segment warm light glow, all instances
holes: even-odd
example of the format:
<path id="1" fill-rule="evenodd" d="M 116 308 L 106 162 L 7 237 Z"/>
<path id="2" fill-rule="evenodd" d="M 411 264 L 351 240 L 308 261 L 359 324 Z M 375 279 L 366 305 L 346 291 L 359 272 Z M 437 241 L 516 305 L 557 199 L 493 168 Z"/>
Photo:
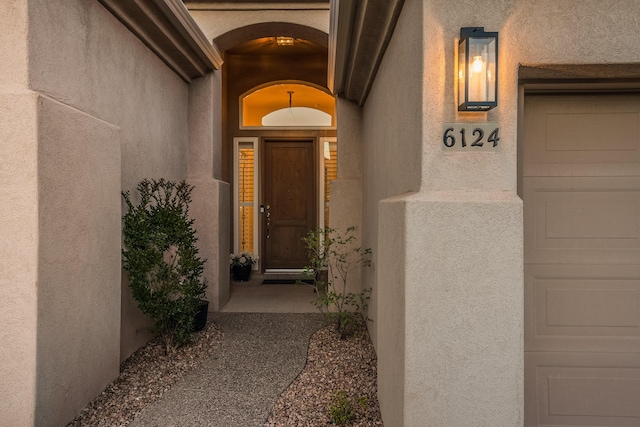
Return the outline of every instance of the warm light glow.
<path id="1" fill-rule="evenodd" d="M 484 67 L 484 62 L 481 56 L 479 54 L 478 56 L 474 56 L 474 59 L 471 67 L 471 71 L 475 73 L 479 73 L 483 71 Z"/>
<path id="2" fill-rule="evenodd" d="M 322 127 L 326 127 L 331 126 L 332 116 L 320 110 L 306 107 L 289 107 L 274 111 L 265 115 L 262 119 L 262 126 L 274 126 L 287 127 L 291 126 Z"/>
<path id="3" fill-rule="evenodd" d="M 276 41 L 279 46 L 290 46 L 294 44 L 294 38 L 292 37 L 278 36 L 277 38 L 276 36 Z"/>
<path id="4" fill-rule="evenodd" d="M 332 120 L 328 126 L 335 125 L 335 98 L 329 94 L 321 90 L 314 87 L 292 82 L 293 83 L 278 83 L 262 87 L 241 97 L 241 109 L 240 113 L 242 126 L 257 127 L 263 126 L 262 121 L 262 117 L 274 111 L 281 109 L 288 109 L 289 105 L 289 92 L 293 92 L 292 99 L 292 107 L 307 107 L 311 109 L 320 110 L 331 116 Z M 305 126 L 300 123 L 294 126 Z M 314 124 L 308 126 L 319 126 Z"/>

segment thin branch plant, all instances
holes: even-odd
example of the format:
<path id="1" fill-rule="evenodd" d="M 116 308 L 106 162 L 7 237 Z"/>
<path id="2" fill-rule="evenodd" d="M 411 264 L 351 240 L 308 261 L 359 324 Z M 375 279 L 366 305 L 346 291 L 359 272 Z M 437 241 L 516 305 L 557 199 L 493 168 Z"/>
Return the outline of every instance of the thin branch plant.
<path id="1" fill-rule="evenodd" d="M 317 309 L 330 321 L 334 321 L 342 340 L 353 333 L 357 327 L 359 316 L 365 316 L 372 288 L 366 288 L 358 292 L 347 292 L 349 283 L 350 273 L 357 268 L 368 267 L 372 265 L 371 257 L 372 253 L 371 248 L 363 248 L 357 245 L 356 227 L 352 226 L 348 228 L 343 232 L 329 227 L 312 230 L 302 239 L 308 251 L 310 263 L 304 270 L 304 276 L 315 278 L 314 285 L 317 297 L 313 302 Z"/>

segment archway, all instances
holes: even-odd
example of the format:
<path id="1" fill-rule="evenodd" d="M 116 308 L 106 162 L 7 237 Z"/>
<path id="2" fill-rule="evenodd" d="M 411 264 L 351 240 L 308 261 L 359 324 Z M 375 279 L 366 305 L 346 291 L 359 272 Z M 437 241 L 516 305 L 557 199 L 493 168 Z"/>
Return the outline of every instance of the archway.
<path id="1" fill-rule="evenodd" d="M 224 56 L 223 77 L 224 120 L 223 127 L 223 179 L 232 184 L 232 225 L 233 235 L 231 252 L 244 249 L 257 253 L 261 259 L 256 268 L 260 271 L 275 269 L 298 269 L 304 266 L 304 262 L 292 255 L 305 252 L 300 239 L 309 229 L 323 225 L 328 215 L 327 209 L 324 160 L 332 153 L 335 162 L 336 133 L 334 120 L 327 126 L 310 125 L 294 126 L 287 125 L 265 126 L 260 122 L 244 122 L 243 99 L 261 90 L 280 90 L 279 99 L 254 115 L 263 119 L 266 110 L 274 111 L 280 108 L 307 107 L 334 116 L 335 102 L 327 87 L 327 34 L 313 28 L 291 23 L 274 22 L 257 24 L 233 30 L 215 39 Z M 279 190 L 288 194 L 297 188 L 287 187 L 288 183 L 300 184 L 305 179 L 309 179 L 305 186 L 307 192 L 298 194 L 295 198 L 312 199 L 312 203 L 305 202 L 305 224 L 279 234 L 292 236 L 285 242 L 274 244 L 274 240 L 283 239 L 274 228 L 278 207 L 266 199 L 276 197 L 265 179 L 282 175 Z M 322 102 L 309 101 L 309 97 L 302 95 L 305 91 L 316 94 L 317 99 L 323 98 Z M 279 212 L 291 213 L 302 205 L 292 205 Z M 287 43 L 278 43 L 278 36 L 287 37 Z M 272 156 L 291 156 L 288 161 Z M 270 214 L 271 221 L 267 221 L 266 212 Z M 299 165 L 304 157 L 304 166 Z"/>

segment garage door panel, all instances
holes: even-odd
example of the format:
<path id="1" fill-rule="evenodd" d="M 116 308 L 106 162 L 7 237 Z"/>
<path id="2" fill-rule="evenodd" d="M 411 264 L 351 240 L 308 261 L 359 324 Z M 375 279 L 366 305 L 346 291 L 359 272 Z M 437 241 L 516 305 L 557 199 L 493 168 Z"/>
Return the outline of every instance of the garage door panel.
<path id="1" fill-rule="evenodd" d="M 535 425 L 544 426 L 576 425 L 587 426 L 640 426 L 640 355 L 633 353 L 608 354 L 596 353 L 530 353 L 525 365 L 526 386 L 525 397 L 527 412 L 527 426 Z"/>
<path id="2" fill-rule="evenodd" d="M 540 174 L 540 168 L 546 169 L 545 175 L 549 173 L 549 165 L 561 173 L 565 163 L 570 165 L 611 163 L 616 164 L 635 163 L 640 165 L 640 104 L 635 96 L 623 95 L 611 96 L 604 100 L 603 96 L 584 95 L 569 97 L 531 97 L 527 103 L 527 115 L 525 119 L 525 127 L 527 134 L 536 143 L 526 145 L 525 150 L 527 160 L 524 171 L 526 176 Z"/>
<path id="3" fill-rule="evenodd" d="M 572 351 L 591 352 L 596 351 L 606 353 L 640 351 L 640 267 L 636 265 L 621 266 L 607 265 L 592 265 L 588 266 L 574 265 L 527 265 L 525 277 L 525 351 Z"/>
<path id="4" fill-rule="evenodd" d="M 640 258 L 640 178 L 632 177 L 566 178 L 525 178 L 524 187 L 526 204 L 525 209 L 526 238 L 525 255 L 528 263 L 591 263 L 595 262 L 628 263 L 637 263 Z"/>
<path id="5" fill-rule="evenodd" d="M 525 100 L 522 181 L 524 208 L 525 301 L 525 426 L 640 426 L 640 94 L 598 94 L 526 95 Z"/>

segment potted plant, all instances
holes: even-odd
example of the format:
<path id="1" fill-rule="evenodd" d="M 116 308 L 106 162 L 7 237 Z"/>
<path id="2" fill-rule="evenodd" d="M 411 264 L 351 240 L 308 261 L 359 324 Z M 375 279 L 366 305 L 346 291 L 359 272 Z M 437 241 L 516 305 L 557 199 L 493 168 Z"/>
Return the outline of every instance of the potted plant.
<path id="1" fill-rule="evenodd" d="M 206 324 L 206 312 L 209 302 L 203 301 L 207 282 L 202 279 L 205 260 L 198 257 L 197 240 L 193 226 L 194 220 L 189 218 L 189 204 L 193 187 L 183 181 L 179 183 L 162 179 L 158 180 L 144 179 L 137 186 L 138 194 L 134 197 L 127 191 L 122 194 L 128 209 L 123 218 L 124 247 L 123 252 L 123 266 L 127 273 L 134 298 L 142 312 L 153 319 L 155 332 L 161 336 L 167 353 L 188 342 L 194 327 L 196 313 L 204 307 Z"/>
<path id="2" fill-rule="evenodd" d="M 230 263 L 234 282 L 235 281 L 247 281 L 249 280 L 252 267 L 258 261 L 258 257 L 251 253 L 247 251 L 242 252 L 237 254 L 230 254 Z"/>

